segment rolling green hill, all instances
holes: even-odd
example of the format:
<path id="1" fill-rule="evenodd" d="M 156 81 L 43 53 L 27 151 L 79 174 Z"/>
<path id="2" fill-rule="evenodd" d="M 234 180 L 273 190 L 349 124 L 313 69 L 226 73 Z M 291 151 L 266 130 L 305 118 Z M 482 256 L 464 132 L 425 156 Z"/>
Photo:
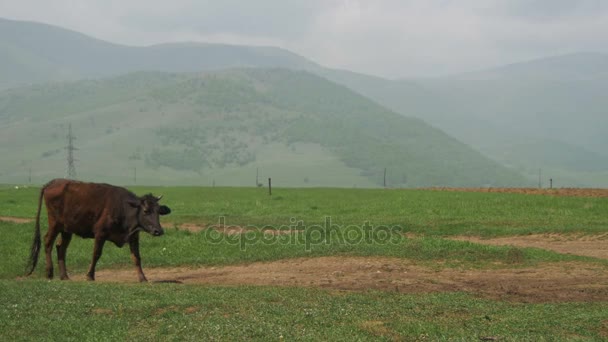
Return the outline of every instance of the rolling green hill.
<path id="1" fill-rule="evenodd" d="M 79 178 L 133 184 L 136 172 L 139 183 L 242 185 L 255 185 L 256 168 L 259 182 L 271 176 L 274 184 L 281 186 L 382 186 L 384 171 L 387 167 L 387 185 L 403 187 L 434 186 L 484 186 L 527 185 L 523 178 L 420 120 L 407 118 L 386 109 L 344 87 L 307 72 L 281 69 L 235 69 L 218 72 L 173 74 L 156 72 L 141 72 L 113 78 L 31 86 L 7 90 L 0 93 L 0 148 L 3 158 L 0 174 L 1 182 L 24 182 L 30 167 L 38 183 L 65 174 L 66 126 L 71 122 L 76 140 Z"/>

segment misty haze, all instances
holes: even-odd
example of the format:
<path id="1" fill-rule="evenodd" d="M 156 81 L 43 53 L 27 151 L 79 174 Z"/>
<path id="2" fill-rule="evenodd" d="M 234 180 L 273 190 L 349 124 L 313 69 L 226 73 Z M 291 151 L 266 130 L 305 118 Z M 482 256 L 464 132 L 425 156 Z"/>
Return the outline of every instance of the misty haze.
<path id="1" fill-rule="evenodd" d="M 404 18 L 444 19 L 443 25 L 415 21 L 400 25 L 387 7 L 349 2 L 312 2 L 292 6 L 272 1 L 256 6 L 245 5 L 236 13 L 228 6 L 185 3 L 137 12 L 134 2 L 115 12 L 100 3 L 84 5 L 83 13 L 101 12 L 110 20 L 61 16 L 59 11 L 27 11 L 29 5 L 0 5 L 0 11 L 13 17 L 0 20 L 0 183 L 43 183 L 48 179 L 67 176 L 69 166 L 75 168 L 79 179 L 129 184 L 254 186 L 271 176 L 278 186 L 299 187 L 608 187 L 607 119 L 608 55 L 600 49 L 606 38 L 598 33 L 595 43 L 587 26 L 606 18 L 607 9 L 602 2 L 581 2 L 578 6 L 557 4 L 550 19 L 533 6 L 501 1 L 490 7 L 477 2 L 465 11 L 450 4 L 396 5 Z M 581 24 L 560 41 L 547 33 L 568 31 L 557 23 L 559 18 Z M 479 37 L 464 29 L 473 23 L 488 30 L 488 36 Z M 522 36 L 505 35 L 498 26 L 519 32 Z M 68 148 L 68 126 L 72 125 L 73 149 Z M 289 21 L 283 16 L 298 11 L 298 20 Z M 537 34 L 536 42 L 522 30 L 526 27 Z M 74 151 L 74 164 L 68 166 L 67 151 Z M 415 34 L 397 37 L 417 24 Z M 257 21 L 257 16 L 266 16 L 265 24 Z M 171 14 L 161 19 L 163 10 Z M 57 2 L 55 8 L 69 5 Z"/>

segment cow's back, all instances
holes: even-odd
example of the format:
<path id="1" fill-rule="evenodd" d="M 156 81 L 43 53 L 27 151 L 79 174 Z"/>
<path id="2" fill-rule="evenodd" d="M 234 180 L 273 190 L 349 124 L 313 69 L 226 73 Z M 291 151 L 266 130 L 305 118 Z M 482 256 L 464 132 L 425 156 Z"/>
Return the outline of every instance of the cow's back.
<path id="1" fill-rule="evenodd" d="M 101 221 L 109 223 L 121 216 L 124 200 L 131 195 L 126 189 L 106 184 L 92 183 L 88 183 L 64 179 L 57 179 L 50 182 L 45 186 L 44 193 L 44 197 L 49 217 L 50 217 L 63 226 L 66 231 L 72 232 L 84 237 L 92 237 L 95 224 Z"/>

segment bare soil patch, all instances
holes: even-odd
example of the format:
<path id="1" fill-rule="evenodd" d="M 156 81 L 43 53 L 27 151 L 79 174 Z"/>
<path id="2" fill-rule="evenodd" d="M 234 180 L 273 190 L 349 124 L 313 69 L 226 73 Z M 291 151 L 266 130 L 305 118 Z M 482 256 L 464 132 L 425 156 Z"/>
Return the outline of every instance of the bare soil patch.
<path id="1" fill-rule="evenodd" d="M 582 197 L 608 197 L 608 189 L 586 188 L 556 188 L 552 189 L 534 188 L 460 188 L 438 187 L 433 188 L 428 188 L 428 190 L 439 191 L 466 192 L 480 192 L 503 193 L 514 193 L 536 195 L 567 196 Z"/>
<path id="2" fill-rule="evenodd" d="M 464 291 L 488 298 L 521 302 L 574 302 L 608 301 L 608 270 L 605 266 L 575 262 L 561 263 L 546 263 L 533 268 L 520 268 L 479 270 L 442 268 L 438 269 L 419 265 L 408 259 L 380 257 L 321 257 L 317 258 L 303 258 L 220 267 L 205 267 L 149 268 L 144 271 L 151 282 L 176 282 L 188 284 L 221 285 L 247 285 L 313 287 L 335 290 L 361 291 L 372 290 L 390 291 L 402 293 L 423 293 Z M 137 279 L 134 269 L 104 270 L 100 269 L 97 274 L 96 281 L 136 283 Z M 75 279 L 85 280 L 83 276 Z"/>
<path id="3" fill-rule="evenodd" d="M 0 216 L 0 221 L 8 222 L 13 223 L 17 223 L 19 224 L 24 223 L 28 223 L 33 222 L 33 219 L 25 218 L 14 217 L 6 216 Z"/>
<path id="4" fill-rule="evenodd" d="M 192 232 L 199 232 L 203 230 L 207 229 L 205 225 L 200 225 L 192 223 L 175 224 L 171 223 L 163 223 L 163 226 L 166 227 L 174 226 L 178 229 L 180 230 L 184 230 Z"/>
<path id="5" fill-rule="evenodd" d="M 558 234 L 534 234 L 522 236 L 513 236 L 485 239 L 486 238 L 464 236 L 450 237 L 450 239 L 462 241 L 468 241 L 476 243 L 491 245 L 506 245 L 518 247 L 532 247 L 550 250 L 560 253 L 585 256 L 608 259 L 608 233 L 594 235 Z"/>

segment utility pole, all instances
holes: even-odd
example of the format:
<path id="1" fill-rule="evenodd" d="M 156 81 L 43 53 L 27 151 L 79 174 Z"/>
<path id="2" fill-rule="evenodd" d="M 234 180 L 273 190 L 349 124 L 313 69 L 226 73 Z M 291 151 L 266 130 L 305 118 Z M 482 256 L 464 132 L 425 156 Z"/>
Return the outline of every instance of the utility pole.
<path id="1" fill-rule="evenodd" d="M 138 168 L 134 167 L 134 184 L 137 184 L 137 169 Z"/>
<path id="2" fill-rule="evenodd" d="M 383 183 L 385 189 L 386 187 L 386 174 L 387 170 L 388 169 L 384 168 L 384 176 Z"/>
<path id="3" fill-rule="evenodd" d="M 76 171 L 74 163 L 76 161 L 74 158 L 73 151 L 78 149 L 74 147 L 73 142 L 76 138 L 73 136 L 71 127 L 71 123 L 70 122 L 68 129 L 68 136 L 67 134 L 68 145 L 66 146 L 67 152 L 67 161 L 68 165 L 67 176 L 68 179 L 76 179 L 77 175 L 76 176 Z"/>
<path id="4" fill-rule="evenodd" d="M 256 168 L 256 180 L 255 187 L 258 187 L 259 181 L 258 174 L 259 168 Z"/>

